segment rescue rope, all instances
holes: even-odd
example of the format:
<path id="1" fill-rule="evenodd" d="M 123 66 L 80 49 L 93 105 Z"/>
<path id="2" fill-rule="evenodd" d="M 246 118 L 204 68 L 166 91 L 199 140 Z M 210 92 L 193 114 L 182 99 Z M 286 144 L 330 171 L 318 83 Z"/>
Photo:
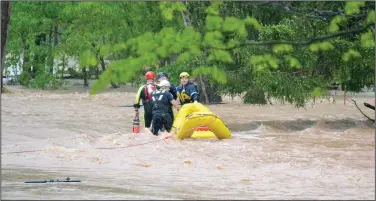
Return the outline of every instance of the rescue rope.
<path id="1" fill-rule="evenodd" d="M 126 146 L 118 147 L 96 147 L 92 149 L 103 150 L 118 149 L 122 149 L 127 148 L 139 146 L 149 144 L 156 142 L 158 142 L 162 140 L 166 140 L 167 138 L 163 138 L 161 139 L 155 140 L 142 143 L 134 144 Z M 12 154 L 23 153 L 27 153 L 38 152 L 47 151 L 47 149 L 41 149 L 37 150 L 33 150 L 19 151 L 10 152 L 0 153 L 3 154 Z M 82 151 L 86 149 L 75 149 L 77 150 L 81 150 Z M 164 142 L 168 143 L 166 141 Z"/>
<path id="2" fill-rule="evenodd" d="M 39 152 L 46 151 L 41 149 L 40 149 L 38 150 L 33 150 L 19 151 L 10 152 L 2 153 L 0 154 L 11 154 L 24 153 Z"/>

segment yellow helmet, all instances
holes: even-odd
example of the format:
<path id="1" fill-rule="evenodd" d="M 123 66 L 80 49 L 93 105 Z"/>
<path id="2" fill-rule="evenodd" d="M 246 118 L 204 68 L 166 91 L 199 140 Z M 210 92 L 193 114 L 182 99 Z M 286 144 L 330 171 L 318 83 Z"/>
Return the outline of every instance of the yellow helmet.
<path id="1" fill-rule="evenodd" d="M 190 75 L 186 72 L 182 72 L 179 77 L 179 78 L 186 77 L 188 78 Z"/>

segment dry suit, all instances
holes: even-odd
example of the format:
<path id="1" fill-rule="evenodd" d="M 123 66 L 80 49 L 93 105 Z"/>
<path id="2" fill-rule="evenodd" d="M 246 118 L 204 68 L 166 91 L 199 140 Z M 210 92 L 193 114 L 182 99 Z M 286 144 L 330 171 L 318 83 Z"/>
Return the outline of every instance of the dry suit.
<path id="1" fill-rule="evenodd" d="M 177 95 L 179 98 L 181 105 L 183 105 L 187 103 L 191 103 L 195 101 L 199 102 L 199 94 L 198 90 L 197 85 L 191 82 L 189 82 L 185 85 L 181 85 L 176 88 L 177 94 Z"/>
<path id="2" fill-rule="evenodd" d="M 151 93 L 156 90 L 156 86 L 154 83 L 150 83 L 140 87 L 137 93 L 135 102 L 134 107 L 136 108 L 140 108 L 140 100 L 142 100 L 142 103 L 144 107 L 144 118 L 145 126 L 146 128 L 150 128 L 152 119 L 152 108 L 153 106 L 152 101 L 152 97 Z"/>
<path id="3" fill-rule="evenodd" d="M 170 132 L 172 127 L 173 122 L 172 117 L 169 111 L 171 107 L 171 101 L 173 100 L 173 96 L 170 92 L 162 90 L 157 90 L 152 93 L 152 105 L 153 103 L 152 112 L 153 116 L 152 121 L 153 123 L 152 128 L 152 132 L 154 135 L 158 135 L 158 131 L 163 129 L 163 125 L 167 132 Z"/>

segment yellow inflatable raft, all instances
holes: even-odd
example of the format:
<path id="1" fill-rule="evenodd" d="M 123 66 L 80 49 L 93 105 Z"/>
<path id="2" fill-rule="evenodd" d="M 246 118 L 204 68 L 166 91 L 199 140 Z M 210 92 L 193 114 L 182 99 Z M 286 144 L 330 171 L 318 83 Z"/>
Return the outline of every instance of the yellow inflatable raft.
<path id="1" fill-rule="evenodd" d="M 220 118 L 209 110 L 210 109 L 200 103 L 191 103 L 183 105 L 183 106 L 176 115 L 173 125 L 172 132 L 176 133 L 176 137 L 179 139 L 190 138 L 213 138 L 224 139 L 231 138 L 231 134 L 229 130 Z"/>

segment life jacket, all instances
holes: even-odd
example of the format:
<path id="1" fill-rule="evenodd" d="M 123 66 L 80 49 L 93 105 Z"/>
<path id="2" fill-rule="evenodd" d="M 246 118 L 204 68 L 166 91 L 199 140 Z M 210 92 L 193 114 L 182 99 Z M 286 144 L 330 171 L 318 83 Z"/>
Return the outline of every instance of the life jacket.
<path id="1" fill-rule="evenodd" d="M 157 89 L 155 84 L 154 83 L 150 83 L 144 86 L 144 91 L 145 99 L 146 103 L 148 103 L 152 101 L 152 97 L 151 93 Z"/>
<path id="2" fill-rule="evenodd" d="M 179 86 L 179 89 L 177 91 L 177 95 L 179 99 L 181 104 L 192 103 L 193 101 L 191 96 L 187 90 L 189 90 L 189 88 L 193 86 L 190 86 L 195 84 L 191 82 L 188 82 L 185 86 L 183 85 Z"/>

